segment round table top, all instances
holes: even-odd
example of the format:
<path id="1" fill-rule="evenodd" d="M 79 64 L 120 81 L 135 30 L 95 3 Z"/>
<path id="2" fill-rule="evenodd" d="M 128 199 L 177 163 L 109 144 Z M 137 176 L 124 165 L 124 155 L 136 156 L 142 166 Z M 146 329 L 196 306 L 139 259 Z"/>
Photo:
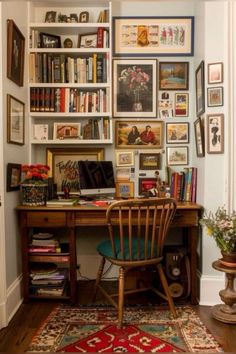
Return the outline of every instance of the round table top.
<path id="1" fill-rule="evenodd" d="M 220 260 L 219 260 L 212 262 L 212 267 L 217 270 L 227 273 L 232 274 L 236 274 L 236 263 L 235 266 L 229 267 L 231 266 L 227 266 L 223 264 L 222 264 Z"/>

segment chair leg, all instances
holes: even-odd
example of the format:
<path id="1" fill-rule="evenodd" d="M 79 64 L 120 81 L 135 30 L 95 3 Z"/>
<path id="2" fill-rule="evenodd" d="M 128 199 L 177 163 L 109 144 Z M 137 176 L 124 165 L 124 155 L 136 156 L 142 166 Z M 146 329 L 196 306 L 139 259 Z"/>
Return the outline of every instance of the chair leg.
<path id="1" fill-rule="evenodd" d="M 118 327 L 120 328 L 122 327 L 123 319 L 124 301 L 124 280 L 125 274 L 124 269 L 125 268 L 121 267 L 119 269 L 119 288 L 118 305 Z"/>
<path id="2" fill-rule="evenodd" d="M 98 288 L 98 284 L 100 283 L 103 273 L 105 263 L 105 259 L 106 258 L 102 257 L 102 260 L 101 260 L 97 275 L 96 281 L 94 286 L 93 301 L 95 300 L 97 293 Z"/>
<path id="3" fill-rule="evenodd" d="M 157 267 L 161 282 L 163 286 L 165 293 L 167 297 L 167 298 L 171 313 L 172 313 L 175 319 L 177 316 L 176 310 L 174 304 L 173 299 L 170 293 L 167 281 L 161 264 L 158 264 Z"/>

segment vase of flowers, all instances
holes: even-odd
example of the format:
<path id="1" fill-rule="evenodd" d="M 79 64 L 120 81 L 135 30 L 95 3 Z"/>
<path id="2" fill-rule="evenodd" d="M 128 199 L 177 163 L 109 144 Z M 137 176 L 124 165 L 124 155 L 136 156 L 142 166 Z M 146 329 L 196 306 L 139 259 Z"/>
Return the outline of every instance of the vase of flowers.
<path id="1" fill-rule="evenodd" d="M 125 90 L 129 96 L 131 95 L 133 96 L 132 111 L 139 112 L 143 110 L 143 107 L 141 99 L 141 93 L 148 91 L 148 83 L 150 79 L 150 75 L 143 71 L 141 67 L 134 65 L 135 66 L 130 66 L 122 71 L 118 80 L 124 84 Z"/>
<path id="2" fill-rule="evenodd" d="M 22 202 L 21 200 L 22 205 L 35 206 L 40 206 L 46 204 L 47 196 L 47 191 L 48 183 L 47 185 L 49 168 L 47 165 L 37 164 L 33 164 L 29 165 L 24 164 L 21 168 L 22 174 L 21 190 Z"/>
<path id="3" fill-rule="evenodd" d="M 200 225 L 206 226 L 208 235 L 212 236 L 215 239 L 216 243 L 222 254 L 222 260 L 221 258 L 222 263 L 227 264 L 236 264 L 236 212 L 228 213 L 224 207 L 219 207 L 215 213 L 216 214 L 210 213 L 205 215 L 200 221 Z"/>

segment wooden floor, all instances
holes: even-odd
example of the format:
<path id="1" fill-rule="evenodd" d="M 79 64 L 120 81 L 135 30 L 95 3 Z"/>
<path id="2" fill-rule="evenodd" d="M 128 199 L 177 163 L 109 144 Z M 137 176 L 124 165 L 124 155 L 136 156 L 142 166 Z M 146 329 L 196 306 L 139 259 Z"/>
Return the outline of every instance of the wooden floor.
<path id="1" fill-rule="evenodd" d="M 26 304 L 22 304 L 18 311 L 9 324 L 7 328 L 0 330 L 0 352 L 22 353 L 27 350 L 29 344 L 36 330 L 39 326 L 46 318 L 58 303 L 51 301 L 46 301 L 42 302 L 38 301 L 32 301 Z M 230 325 L 222 323 L 212 318 L 211 313 L 211 308 L 202 306 L 194 306 L 194 308 L 198 313 L 202 321 L 214 336 L 219 343 L 223 346 L 225 352 L 236 353 L 236 325 Z M 87 304 L 91 304 L 91 297 L 93 282 L 79 282 L 79 296 L 78 303 L 83 305 Z M 136 299 L 131 299 L 132 303 L 150 303 L 150 297 L 148 297 L 143 294 L 141 299 Z"/>

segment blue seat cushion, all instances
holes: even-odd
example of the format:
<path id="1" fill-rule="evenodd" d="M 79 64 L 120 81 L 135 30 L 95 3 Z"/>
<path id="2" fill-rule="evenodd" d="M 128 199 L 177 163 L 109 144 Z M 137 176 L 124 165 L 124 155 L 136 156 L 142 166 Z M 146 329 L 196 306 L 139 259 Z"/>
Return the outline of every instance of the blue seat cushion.
<path id="1" fill-rule="evenodd" d="M 119 237 L 115 237 L 114 239 L 117 255 L 116 253 L 116 257 L 114 257 L 110 240 L 105 240 L 100 243 L 97 247 L 97 250 L 99 254 L 105 257 L 109 258 L 122 260 L 122 257 L 120 247 L 120 242 Z M 138 260 L 141 260 L 145 258 L 144 255 L 144 242 L 142 239 L 140 243 L 140 248 L 141 250 L 139 259 L 137 257 L 138 253 L 137 252 L 137 240 L 133 238 L 132 249 L 132 259 L 133 261 Z M 125 260 L 130 260 L 129 256 L 128 237 L 124 237 L 124 246 Z M 151 248 L 149 243 L 148 248 L 148 254 L 150 257 Z"/>

